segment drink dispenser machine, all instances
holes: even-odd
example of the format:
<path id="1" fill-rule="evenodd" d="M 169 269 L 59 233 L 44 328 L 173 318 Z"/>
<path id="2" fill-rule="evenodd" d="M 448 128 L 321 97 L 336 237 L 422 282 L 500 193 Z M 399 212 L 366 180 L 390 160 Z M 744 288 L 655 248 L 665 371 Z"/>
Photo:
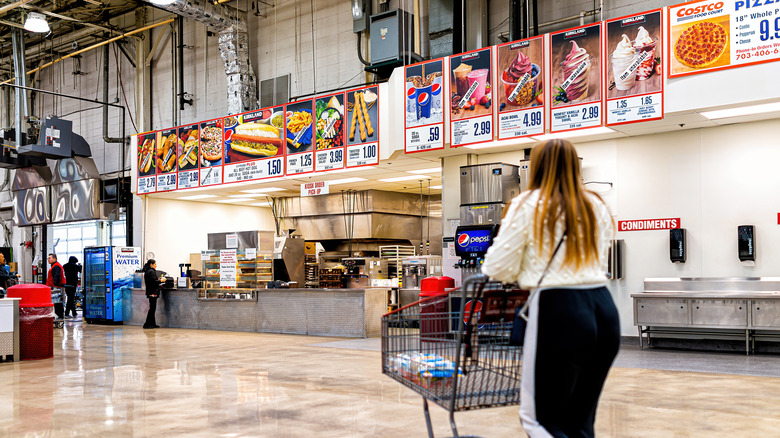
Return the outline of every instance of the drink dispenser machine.
<path id="1" fill-rule="evenodd" d="M 455 252 L 460 259 L 455 266 L 461 270 L 461 275 L 463 280 L 473 275 L 480 273 L 485 254 L 487 250 L 492 244 L 493 240 L 498 232 L 499 225 L 495 224 L 489 224 L 485 225 L 469 225 L 457 227 L 455 238 Z"/>

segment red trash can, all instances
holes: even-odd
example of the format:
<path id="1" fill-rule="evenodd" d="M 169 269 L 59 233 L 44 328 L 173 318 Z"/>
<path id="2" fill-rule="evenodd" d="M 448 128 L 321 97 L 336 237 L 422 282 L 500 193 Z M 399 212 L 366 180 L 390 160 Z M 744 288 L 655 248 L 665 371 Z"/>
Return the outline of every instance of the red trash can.
<path id="1" fill-rule="evenodd" d="M 53 357 L 53 324 L 54 318 L 53 305 L 51 299 L 51 288 L 41 284 L 21 284 L 7 288 L 7 297 L 21 298 L 19 307 L 20 351 L 21 360 L 28 360 L 43 359 Z"/>
<path id="2" fill-rule="evenodd" d="M 420 305 L 420 333 L 422 338 L 444 338 L 448 332 L 449 321 L 450 317 L 448 313 L 449 303 L 448 293 L 454 286 L 454 279 L 446 276 L 436 276 L 422 279 L 420 283 L 421 291 L 419 295 L 421 300 Z"/>

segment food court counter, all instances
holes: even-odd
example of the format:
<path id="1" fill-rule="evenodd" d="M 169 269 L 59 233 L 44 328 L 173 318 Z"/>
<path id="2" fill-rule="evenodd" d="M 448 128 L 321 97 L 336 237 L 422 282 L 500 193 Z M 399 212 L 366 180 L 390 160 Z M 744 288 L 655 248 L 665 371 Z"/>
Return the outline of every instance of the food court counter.
<path id="1" fill-rule="evenodd" d="M 163 290 L 157 306 L 156 318 L 157 324 L 164 327 L 271 333 L 300 334 L 347 337 L 379 337 L 381 330 L 380 320 L 386 309 L 387 288 L 368 288 L 364 289 L 261 289 L 256 291 L 257 300 L 198 300 L 198 289 L 183 289 Z M 145 321 L 149 305 L 143 289 L 132 289 L 132 293 L 123 297 L 125 325 L 142 325 Z"/>

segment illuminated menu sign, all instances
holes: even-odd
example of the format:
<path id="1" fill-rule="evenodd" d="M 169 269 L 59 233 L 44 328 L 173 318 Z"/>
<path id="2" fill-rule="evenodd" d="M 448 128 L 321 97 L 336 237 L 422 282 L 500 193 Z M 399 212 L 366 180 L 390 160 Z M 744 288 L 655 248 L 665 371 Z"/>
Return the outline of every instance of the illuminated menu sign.
<path id="1" fill-rule="evenodd" d="M 411 65 L 405 67 L 405 85 L 404 89 L 405 113 L 405 152 L 419 152 L 444 148 L 444 108 L 443 104 L 444 84 L 444 59 L 437 59 L 432 61 Z"/>

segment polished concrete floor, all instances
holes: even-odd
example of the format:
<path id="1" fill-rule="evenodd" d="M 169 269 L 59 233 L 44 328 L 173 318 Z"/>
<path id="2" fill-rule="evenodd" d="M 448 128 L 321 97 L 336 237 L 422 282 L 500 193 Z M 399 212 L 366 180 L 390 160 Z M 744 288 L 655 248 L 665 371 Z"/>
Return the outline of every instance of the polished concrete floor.
<path id="1" fill-rule="evenodd" d="M 134 326 L 109 327 L 70 322 L 55 331 L 54 359 L 0 363 L 0 436 L 19 437 L 183 437 L 403 437 L 426 436 L 421 397 L 381 374 L 378 338 L 365 340 L 176 329 L 145 330 Z M 693 353 L 624 347 L 609 376 L 598 412 L 597 430 L 600 437 L 780 437 L 780 355 L 746 356 L 733 353 Z M 455 413 L 460 433 L 490 437 L 523 437 L 516 406 Z M 436 406 L 430 407 L 437 436 L 451 436 L 446 411 Z"/>

